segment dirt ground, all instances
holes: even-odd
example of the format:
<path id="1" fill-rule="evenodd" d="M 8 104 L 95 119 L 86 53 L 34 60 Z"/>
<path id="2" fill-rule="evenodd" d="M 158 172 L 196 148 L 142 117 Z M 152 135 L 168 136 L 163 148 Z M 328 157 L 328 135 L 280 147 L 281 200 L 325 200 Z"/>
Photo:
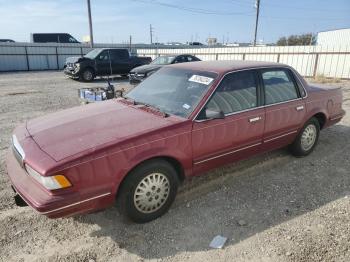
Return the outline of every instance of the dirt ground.
<path id="1" fill-rule="evenodd" d="M 14 205 L 13 194 L 6 173 L 4 158 L 10 144 L 10 136 L 14 127 L 25 120 L 62 109 L 79 105 L 76 89 L 88 86 L 105 86 L 104 82 L 100 80 L 90 84 L 82 83 L 65 78 L 61 72 L 33 72 L 31 73 L 0 73 L 0 256 L 0 261 L 138 261 L 147 260 L 184 261 L 350 261 L 350 82 L 343 82 L 335 84 L 342 86 L 344 93 L 344 108 L 347 112 L 346 117 L 338 124 L 321 132 L 319 144 L 310 156 L 298 159 L 291 156 L 283 149 L 213 171 L 203 176 L 187 181 L 181 188 L 175 203 L 167 214 L 152 222 L 141 225 L 125 222 L 114 207 L 102 212 L 70 218 L 51 220 L 38 214 L 29 207 L 18 207 Z M 219 234 L 228 238 L 224 248 L 217 250 L 208 248 L 210 241 Z M 118 86 L 128 87 L 127 80 L 118 80 L 113 82 Z"/>

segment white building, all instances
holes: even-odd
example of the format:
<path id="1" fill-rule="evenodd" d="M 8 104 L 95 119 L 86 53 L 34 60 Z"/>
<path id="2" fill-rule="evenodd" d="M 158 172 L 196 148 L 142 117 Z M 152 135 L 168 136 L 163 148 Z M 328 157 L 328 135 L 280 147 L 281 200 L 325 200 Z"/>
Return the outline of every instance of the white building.
<path id="1" fill-rule="evenodd" d="M 318 32 L 316 44 L 322 46 L 350 46 L 350 28 L 346 28 L 344 29 L 340 29 L 325 31 Z"/>

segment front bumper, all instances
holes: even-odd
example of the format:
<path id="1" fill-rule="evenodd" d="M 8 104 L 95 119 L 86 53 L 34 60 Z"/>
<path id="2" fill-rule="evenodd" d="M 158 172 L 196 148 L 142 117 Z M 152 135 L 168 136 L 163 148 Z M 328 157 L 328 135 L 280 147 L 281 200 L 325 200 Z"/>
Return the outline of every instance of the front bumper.
<path id="1" fill-rule="evenodd" d="M 80 75 L 80 71 L 78 70 L 73 69 L 75 68 L 71 68 L 67 66 L 66 66 L 63 71 L 65 75 L 66 75 L 71 78 L 79 78 Z"/>
<path id="2" fill-rule="evenodd" d="M 50 218 L 66 217 L 82 213 L 87 213 L 102 209 L 112 204 L 114 197 L 108 192 L 103 194 L 90 196 L 81 196 L 79 192 L 72 191 L 59 194 L 54 194 L 51 192 L 46 190 L 27 174 L 25 170 L 21 167 L 11 150 L 7 155 L 6 160 L 8 175 L 11 181 L 13 188 L 20 198 L 39 213 L 45 215 Z"/>

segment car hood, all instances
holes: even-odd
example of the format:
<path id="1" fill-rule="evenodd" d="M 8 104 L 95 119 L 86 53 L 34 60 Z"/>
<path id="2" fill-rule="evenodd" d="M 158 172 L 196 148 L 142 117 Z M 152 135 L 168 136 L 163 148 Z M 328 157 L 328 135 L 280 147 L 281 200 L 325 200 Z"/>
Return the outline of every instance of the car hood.
<path id="1" fill-rule="evenodd" d="M 121 142 L 133 137 L 144 134 L 153 130 L 168 126 L 180 120 L 177 118 L 167 117 L 125 104 L 115 99 L 111 100 L 65 110 L 28 121 L 26 125 L 27 131 L 40 148 L 56 161 L 60 161 L 66 158 L 77 154 L 82 155 L 93 152 L 103 147 Z"/>
<path id="2" fill-rule="evenodd" d="M 131 70 L 131 73 L 137 73 L 142 74 L 150 72 L 156 70 L 157 70 L 164 66 L 162 65 L 157 65 L 147 64 L 149 65 L 145 65 L 137 67 Z"/>
<path id="3" fill-rule="evenodd" d="M 91 60 L 91 59 L 84 57 L 69 57 L 67 58 L 66 59 L 66 63 L 76 63 L 81 62 L 87 60 Z"/>

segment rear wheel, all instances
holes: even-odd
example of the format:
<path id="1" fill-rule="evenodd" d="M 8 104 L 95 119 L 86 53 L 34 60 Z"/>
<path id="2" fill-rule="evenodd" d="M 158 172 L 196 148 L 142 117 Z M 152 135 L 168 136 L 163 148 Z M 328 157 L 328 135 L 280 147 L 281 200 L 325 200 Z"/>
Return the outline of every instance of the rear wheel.
<path id="1" fill-rule="evenodd" d="M 306 156 L 307 155 L 311 153 L 315 147 L 318 141 L 320 129 L 320 125 L 317 119 L 313 117 L 309 120 L 306 123 L 302 129 L 293 143 L 290 147 L 292 154 L 298 157 Z"/>
<path id="2" fill-rule="evenodd" d="M 163 215 L 168 210 L 175 198 L 179 181 L 174 167 L 165 160 L 152 160 L 142 164 L 131 171 L 125 179 L 120 189 L 118 196 L 118 201 L 122 212 L 131 220 L 138 223 L 144 223 L 155 219 Z"/>
<path id="3" fill-rule="evenodd" d="M 94 77 L 95 77 L 94 72 L 92 69 L 88 68 L 87 68 L 82 72 L 81 77 L 81 79 L 86 82 L 90 82 L 93 81 Z"/>

